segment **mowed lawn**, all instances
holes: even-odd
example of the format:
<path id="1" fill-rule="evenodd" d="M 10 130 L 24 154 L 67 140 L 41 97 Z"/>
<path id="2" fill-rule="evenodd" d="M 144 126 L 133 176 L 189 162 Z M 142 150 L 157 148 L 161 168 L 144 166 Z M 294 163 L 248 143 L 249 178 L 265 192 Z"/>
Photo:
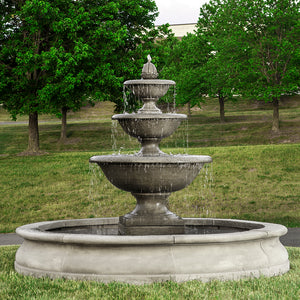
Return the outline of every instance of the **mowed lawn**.
<path id="1" fill-rule="evenodd" d="M 300 109 L 299 98 L 291 97 L 281 104 L 281 133 L 276 135 L 271 132 L 271 124 L 272 112 L 269 106 L 264 106 L 260 103 L 253 103 L 246 100 L 227 104 L 226 123 L 221 125 L 218 121 L 218 108 L 216 100 L 211 100 L 200 109 L 194 110 L 188 122 L 184 122 L 172 136 L 161 143 L 161 147 L 165 152 L 176 154 L 181 153 L 210 155 L 213 159 L 213 164 L 206 166 L 197 178 L 189 187 L 170 196 L 169 206 L 172 211 L 184 217 L 212 217 L 245 219 L 280 223 L 290 227 L 300 227 Z M 100 154 L 133 152 L 139 150 L 139 142 L 125 134 L 118 124 L 109 120 L 114 111 L 112 103 L 101 103 L 93 107 L 87 107 L 78 112 L 69 114 L 68 139 L 65 144 L 58 143 L 60 124 L 51 117 L 45 116 L 40 125 L 41 149 L 47 153 L 41 156 L 30 157 L 17 155 L 26 149 L 27 137 L 27 124 L 0 125 L 0 165 L 1 171 L 0 232 L 12 232 L 20 225 L 36 221 L 62 219 L 119 216 L 131 211 L 135 205 L 135 200 L 130 194 L 119 190 L 110 184 L 95 165 L 90 165 L 88 161 L 91 156 Z M 0 113 L 0 120 L 7 120 L 8 116 L 2 109 Z M 185 112 L 183 107 L 180 112 Z"/>
<path id="2" fill-rule="evenodd" d="M 299 203 L 300 195 L 300 144 L 283 144 L 279 145 L 241 146 L 194 148 L 188 149 L 189 154 L 199 154 L 210 155 L 213 159 L 213 164 L 205 167 L 193 183 L 184 190 L 174 193 L 170 197 L 170 209 L 183 217 L 212 217 L 245 219 L 280 223 L 290 227 L 300 226 L 300 207 Z M 89 165 L 89 158 L 95 154 L 107 154 L 107 152 L 64 152 L 32 157 L 16 156 L 12 155 L 0 158 L 2 175 L 0 183 L 1 195 L 0 209 L 1 213 L 0 232 L 13 232 L 15 228 L 23 224 L 46 220 L 98 217 L 120 216 L 134 209 L 135 200 L 131 194 L 120 190 L 111 185 L 96 165 Z M 181 151 L 177 148 L 168 150 L 175 154 Z"/>
<path id="3" fill-rule="evenodd" d="M 200 110 L 194 110 L 188 122 L 183 123 L 176 133 L 161 144 L 162 150 L 175 154 L 181 153 L 210 155 L 213 159 L 213 163 L 205 166 L 192 184 L 184 190 L 171 194 L 169 203 L 170 209 L 183 217 L 210 217 L 243 219 L 278 223 L 291 227 L 300 227 L 300 105 L 293 101 L 281 110 L 281 134 L 271 133 L 271 111 L 245 102 L 227 105 L 226 124 L 220 124 L 218 120 L 218 108 L 215 102 L 209 103 Z M 96 165 L 89 164 L 88 159 L 94 155 L 135 152 L 139 147 L 138 143 L 124 134 L 117 124 L 111 122 L 110 118 L 114 108 L 109 104 L 102 104 L 70 115 L 68 130 L 68 141 L 64 144 L 58 143 L 60 126 L 58 121 L 52 117 L 46 117 L 40 125 L 41 147 L 45 154 L 40 156 L 22 156 L 18 154 L 26 149 L 27 137 L 27 124 L 14 124 L 0 125 L 0 188 L 1 192 L 0 207 L 0 232 L 13 232 L 19 225 L 46 220 L 119 216 L 131 211 L 135 205 L 135 199 L 128 193 L 119 190 L 111 185 Z M 13 262 L 18 246 L 0 246 L 0 299 L 273 299 L 300 299 L 300 248 L 288 248 L 291 270 L 282 276 L 275 277 L 223 282 L 214 281 L 206 284 L 195 281 L 180 284 L 172 282 L 138 286 L 116 283 L 106 284 L 59 279 L 51 280 L 47 278 L 39 279 L 19 275 L 14 270 Z M 7 121 L 9 116 L 0 110 L 0 121 Z"/>

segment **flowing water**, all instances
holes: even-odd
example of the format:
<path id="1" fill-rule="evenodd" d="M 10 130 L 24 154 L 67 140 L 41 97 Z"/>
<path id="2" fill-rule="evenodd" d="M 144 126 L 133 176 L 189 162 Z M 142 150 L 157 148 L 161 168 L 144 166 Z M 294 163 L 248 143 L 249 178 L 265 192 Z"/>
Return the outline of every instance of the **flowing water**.
<path id="1" fill-rule="evenodd" d="M 123 86 L 123 113 L 131 113 L 135 112 L 142 107 L 142 103 L 133 92 L 131 92 L 128 86 Z"/>
<path id="2" fill-rule="evenodd" d="M 176 147 L 176 152 L 178 151 L 178 153 L 187 155 L 188 153 L 188 119 L 182 121 L 180 126 L 177 129 L 170 137 L 163 139 L 161 143 L 160 144 L 160 149 L 166 153 L 171 155 L 174 154 L 178 154 L 176 153 L 174 151 Z"/>
<path id="3" fill-rule="evenodd" d="M 107 190 L 109 183 L 102 171 L 97 164 L 89 163 L 90 182 L 88 199 L 91 204 L 91 208 L 90 217 L 100 217 L 103 210 L 102 203 L 103 203 L 103 199 L 106 198 Z"/>
<path id="4" fill-rule="evenodd" d="M 138 151 L 140 147 L 140 145 L 137 140 L 124 132 L 124 131 L 117 120 L 112 120 L 111 127 L 111 134 L 112 150 L 114 155 L 121 155 L 123 151 L 129 151 L 127 150 L 134 151 Z"/>
<path id="5" fill-rule="evenodd" d="M 213 184 L 213 163 L 209 163 L 211 164 L 205 164 L 199 176 L 198 175 L 200 182 L 200 187 L 198 192 L 199 196 L 199 204 L 198 209 L 201 213 L 201 217 L 215 217 L 216 212 L 215 210 L 215 206 L 213 190 L 212 188 Z"/>
<path id="6" fill-rule="evenodd" d="M 217 204 L 214 197 L 213 186 L 214 182 L 213 177 L 213 163 L 205 164 L 202 169 L 198 175 L 189 186 L 182 190 L 171 194 L 169 203 L 171 211 L 176 212 L 180 215 L 184 217 L 208 218 L 212 218 L 216 216 L 217 207 L 216 206 Z"/>

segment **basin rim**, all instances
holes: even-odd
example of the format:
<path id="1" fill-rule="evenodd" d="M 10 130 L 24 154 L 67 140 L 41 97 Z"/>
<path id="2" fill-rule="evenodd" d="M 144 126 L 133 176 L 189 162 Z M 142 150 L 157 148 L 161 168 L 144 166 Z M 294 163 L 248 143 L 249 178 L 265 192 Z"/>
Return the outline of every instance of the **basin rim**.
<path id="1" fill-rule="evenodd" d="M 171 80 L 157 79 L 137 79 L 133 80 L 128 80 L 123 83 L 123 85 L 176 85 L 175 81 Z"/>
<path id="2" fill-rule="evenodd" d="M 135 119 L 149 119 L 153 120 L 160 119 L 187 119 L 187 115 L 183 114 L 171 113 L 130 113 L 125 113 L 123 114 L 116 114 L 112 116 L 112 120 Z"/>
<path id="3" fill-rule="evenodd" d="M 104 155 L 94 156 L 89 159 L 89 162 L 94 163 L 127 164 L 136 164 L 134 165 L 143 164 L 153 164 L 151 165 L 160 164 L 191 164 L 208 163 L 212 163 L 212 157 L 205 155 L 181 155 L 183 154 L 175 155 L 167 155 L 169 154 L 158 156 L 142 156 L 134 154 L 127 154 L 121 155 Z"/>
<path id="4" fill-rule="evenodd" d="M 219 224 L 223 223 L 223 226 L 229 225 L 242 226 L 241 228 L 248 226 L 252 228 L 247 231 L 224 233 L 203 234 L 161 235 L 145 235 L 141 236 L 113 235 L 79 234 L 51 232 L 52 229 L 81 226 L 112 225 L 118 225 L 119 219 L 117 216 L 112 218 L 78 219 L 49 221 L 34 223 L 21 226 L 16 229 L 16 233 L 26 240 L 68 244 L 99 245 L 155 245 L 188 244 L 203 244 L 226 243 L 266 239 L 283 236 L 287 233 L 287 229 L 284 225 L 270 223 L 250 221 L 225 219 L 215 219 L 209 218 L 205 219 L 197 218 L 182 218 L 186 222 L 195 223 L 203 222 L 209 226 L 209 223 L 214 224 Z"/>

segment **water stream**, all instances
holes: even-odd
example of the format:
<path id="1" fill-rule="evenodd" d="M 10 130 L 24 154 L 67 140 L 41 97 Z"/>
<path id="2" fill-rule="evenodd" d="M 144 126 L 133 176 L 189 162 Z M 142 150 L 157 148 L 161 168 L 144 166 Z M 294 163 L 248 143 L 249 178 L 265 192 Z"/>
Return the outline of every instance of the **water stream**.
<path id="1" fill-rule="evenodd" d="M 103 191 L 103 180 L 105 180 L 105 178 L 101 169 L 97 165 L 90 163 L 89 162 L 89 167 L 90 181 L 88 199 L 91 204 L 91 208 L 90 217 L 97 217 L 99 216 L 99 212 L 101 209 L 101 199 Z"/>

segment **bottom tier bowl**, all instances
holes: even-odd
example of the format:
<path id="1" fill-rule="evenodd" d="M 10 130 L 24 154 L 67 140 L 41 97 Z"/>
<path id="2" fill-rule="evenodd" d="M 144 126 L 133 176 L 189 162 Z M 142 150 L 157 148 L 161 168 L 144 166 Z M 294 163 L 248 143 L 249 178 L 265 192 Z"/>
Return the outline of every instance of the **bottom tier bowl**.
<path id="1" fill-rule="evenodd" d="M 97 163 L 101 168 L 105 175 L 112 184 L 121 189 L 133 193 L 171 193 L 183 189 L 192 182 L 199 173 L 205 163 L 210 163 L 212 160 L 210 156 L 200 155 L 170 155 L 153 157 L 132 155 L 105 155 L 101 156 L 94 156 L 90 158 L 90 163 Z"/>

